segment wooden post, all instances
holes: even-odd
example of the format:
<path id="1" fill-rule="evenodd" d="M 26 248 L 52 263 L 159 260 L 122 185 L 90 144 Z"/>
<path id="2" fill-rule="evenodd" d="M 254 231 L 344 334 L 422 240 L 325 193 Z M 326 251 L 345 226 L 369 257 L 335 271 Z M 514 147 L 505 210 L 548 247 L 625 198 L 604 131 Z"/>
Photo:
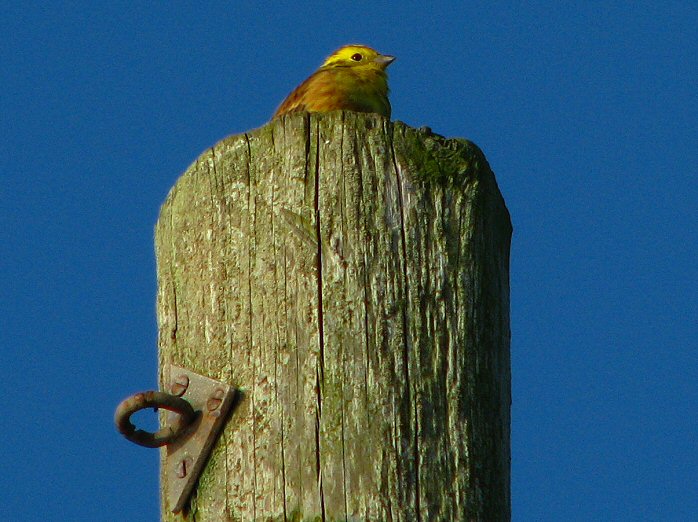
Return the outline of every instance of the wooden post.
<path id="1" fill-rule="evenodd" d="M 252 132 L 225 139 L 203 154 L 183 175 L 165 201 L 156 229 L 160 371 L 162 388 L 171 363 L 239 387 L 242 396 L 203 473 L 191 503 L 189 518 L 199 521 L 242 520 L 372 520 L 376 521 L 461 520 L 497 521 L 510 519 L 510 460 L 509 249 L 512 226 L 493 174 L 481 152 L 471 142 L 443 138 L 375 115 L 339 112 L 317 115 L 291 114 Z M 163 521 L 184 519 L 163 505 Z"/>

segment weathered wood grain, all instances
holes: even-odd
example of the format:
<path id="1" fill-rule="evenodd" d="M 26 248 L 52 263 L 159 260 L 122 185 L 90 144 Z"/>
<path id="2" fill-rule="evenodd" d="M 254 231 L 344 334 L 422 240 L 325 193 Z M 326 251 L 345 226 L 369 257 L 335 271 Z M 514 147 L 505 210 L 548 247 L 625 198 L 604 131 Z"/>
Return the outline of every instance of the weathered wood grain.
<path id="1" fill-rule="evenodd" d="M 292 114 L 247 134 L 228 137 L 203 154 L 178 181 L 163 206 L 156 229 L 160 370 L 162 387 L 170 363 L 238 386 L 243 396 L 205 470 L 191 504 L 191 520 L 508 520 L 510 516 L 509 479 L 510 455 L 509 269 L 510 219 L 492 173 L 482 153 L 469 141 L 445 139 L 375 115 L 338 112 L 320 115 Z M 163 505 L 163 520 L 182 519 Z"/>

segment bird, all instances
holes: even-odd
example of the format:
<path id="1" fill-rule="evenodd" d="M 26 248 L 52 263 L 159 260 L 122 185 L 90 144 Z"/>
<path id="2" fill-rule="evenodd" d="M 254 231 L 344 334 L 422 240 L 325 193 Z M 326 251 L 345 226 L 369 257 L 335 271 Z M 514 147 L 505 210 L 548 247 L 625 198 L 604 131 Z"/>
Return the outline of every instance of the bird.
<path id="1" fill-rule="evenodd" d="M 376 113 L 390 118 L 391 106 L 388 97 L 389 90 L 387 80 L 386 68 L 395 60 L 394 56 L 384 55 L 365 45 L 352 44 L 341 47 L 331 54 L 318 69 L 287 96 L 273 115 L 272 119 L 288 113 L 299 111 L 318 112 L 327 112 L 337 110 L 346 110 L 359 112 Z"/>

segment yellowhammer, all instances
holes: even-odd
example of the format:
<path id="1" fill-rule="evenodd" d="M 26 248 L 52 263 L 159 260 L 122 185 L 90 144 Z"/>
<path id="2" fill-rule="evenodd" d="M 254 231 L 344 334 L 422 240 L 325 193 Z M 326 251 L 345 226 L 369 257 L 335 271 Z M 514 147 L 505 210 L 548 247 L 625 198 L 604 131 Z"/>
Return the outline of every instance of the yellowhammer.
<path id="1" fill-rule="evenodd" d="M 390 118 L 391 108 L 388 98 L 387 76 L 385 69 L 394 61 L 396 57 L 381 54 L 367 46 L 359 45 L 348 45 L 339 49 L 329 56 L 320 68 L 296 88 L 280 105 L 273 117 L 296 111 L 325 112 L 336 110 L 346 110 L 377 113 Z"/>

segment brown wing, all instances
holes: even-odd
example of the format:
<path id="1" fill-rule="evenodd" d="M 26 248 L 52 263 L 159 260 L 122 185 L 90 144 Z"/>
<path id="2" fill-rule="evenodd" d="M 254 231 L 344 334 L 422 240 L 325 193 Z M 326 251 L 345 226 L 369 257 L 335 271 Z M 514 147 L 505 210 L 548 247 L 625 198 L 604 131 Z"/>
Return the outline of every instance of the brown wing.
<path id="1" fill-rule="evenodd" d="M 299 85 L 281 104 L 274 114 L 273 118 L 295 111 L 324 112 L 336 110 L 348 110 L 360 112 L 373 112 L 390 117 L 390 106 L 387 96 L 387 86 L 384 75 L 368 79 L 358 77 L 348 68 L 335 68 L 327 69 L 321 68 Z"/>

